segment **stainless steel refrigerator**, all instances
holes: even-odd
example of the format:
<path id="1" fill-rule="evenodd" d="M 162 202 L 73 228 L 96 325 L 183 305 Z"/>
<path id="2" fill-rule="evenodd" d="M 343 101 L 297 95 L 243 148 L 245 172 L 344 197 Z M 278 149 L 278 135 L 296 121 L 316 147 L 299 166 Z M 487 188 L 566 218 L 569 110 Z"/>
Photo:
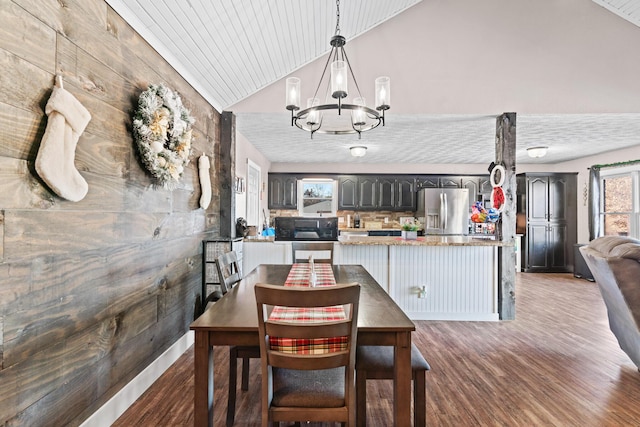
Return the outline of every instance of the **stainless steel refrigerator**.
<path id="1" fill-rule="evenodd" d="M 469 215 L 470 209 L 468 189 L 434 188 L 418 190 L 417 207 L 416 217 L 424 224 L 425 234 L 467 235 L 469 230 Z"/>

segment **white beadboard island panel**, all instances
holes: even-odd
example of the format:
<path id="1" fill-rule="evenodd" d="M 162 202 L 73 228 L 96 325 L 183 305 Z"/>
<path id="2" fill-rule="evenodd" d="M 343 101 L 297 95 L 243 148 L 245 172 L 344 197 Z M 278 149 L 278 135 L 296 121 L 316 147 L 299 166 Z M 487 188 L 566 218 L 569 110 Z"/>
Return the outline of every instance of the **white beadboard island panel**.
<path id="1" fill-rule="evenodd" d="M 497 247 L 493 246 L 389 246 L 389 294 L 412 320 L 445 320 L 494 321 L 499 320 L 497 301 Z M 419 298 L 419 291 L 422 286 L 426 286 L 426 298 Z"/>
<path id="2" fill-rule="evenodd" d="M 351 246 L 347 245 L 335 244 L 334 264 L 343 265 L 362 265 L 381 286 L 389 293 L 388 275 L 389 271 L 388 246 L 382 245 L 355 245 Z"/>
<path id="3" fill-rule="evenodd" d="M 250 239 L 245 239 L 243 243 L 243 275 L 247 274 L 260 264 L 290 264 L 292 259 L 291 252 L 291 242 L 276 242 L 257 239 L 253 241 Z"/>
<path id="4" fill-rule="evenodd" d="M 498 247 L 513 243 L 480 241 L 463 236 L 435 237 L 431 236 L 417 241 L 408 241 L 391 237 L 367 237 L 337 241 L 334 247 L 334 265 L 362 265 L 405 312 L 413 320 L 499 321 L 497 300 L 498 272 Z M 245 275 L 259 264 L 291 264 L 291 243 L 246 239 L 243 245 L 243 266 Z M 419 298 L 419 291 L 422 286 L 426 286 L 426 298 Z"/>

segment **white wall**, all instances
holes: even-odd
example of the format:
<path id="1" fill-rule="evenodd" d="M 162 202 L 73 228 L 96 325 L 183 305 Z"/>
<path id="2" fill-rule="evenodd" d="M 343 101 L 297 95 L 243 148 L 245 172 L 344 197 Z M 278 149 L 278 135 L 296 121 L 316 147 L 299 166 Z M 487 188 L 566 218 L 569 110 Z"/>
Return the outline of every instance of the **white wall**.
<path id="1" fill-rule="evenodd" d="M 264 210 L 268 216 L 269 214 L 267 203 L 267 193 L 268 173 L 271 167 L 271 162 L 248 141 L 241 133 L 236 132 L 236 176 L 244 178 L 246 185 L 247 179 L 247 160 L 249 159 L 260 167 L 261 171 L 260 216 Z M 235 218 L 242 217 L 246 218 L 246 192 L 241 193 L 236 193 L 236 213 Z M 261 224 L 247 224 L 250 225 L 257 225 L 261 230 Z"/>

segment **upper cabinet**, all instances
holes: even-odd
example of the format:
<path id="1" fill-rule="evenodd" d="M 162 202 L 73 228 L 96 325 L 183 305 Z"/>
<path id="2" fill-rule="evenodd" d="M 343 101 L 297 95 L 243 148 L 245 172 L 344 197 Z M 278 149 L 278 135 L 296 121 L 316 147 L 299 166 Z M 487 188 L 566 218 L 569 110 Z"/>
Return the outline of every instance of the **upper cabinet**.
<path id="1" fill-rule="evenodd" d="M 566 221 L 568 208 L 567 203 L 567 199 L 569 191 L 575 194 L 575 175 L 552 174 L 545 176 L 533 176 L 529 175 L 527 181 L 527 219 L 530 221 Z"/>
<path id="2" fill-rule="evenodd" d="M 367 210 L 372 210 L 379 209 L 378 194 L 378 177 L 365 175 L 358 177 L 358 190 L 359 194 L 358 201 L 358 209 Z"/>
<path id="3" fill-rule="evenodd" d="M 378 203 L 378 189 L 377 187 L 378 181 L 376 176 L 364 175 L 348 175 L 344 176 L 340 176 L 338 180 L 338 210 L 372 210 L 377 209 Z"/>
<path id="4" fill-rule="evenodd" d="M 363 174 L 359 175 L 330 175 L 338 181 L 338 210 L 416 211 L 417 191 L 423 188 L 469 188 L 470 201 L 481 200 L 489 200 L 491 189 L 488 175 L 470 176 L 436 175 L 411 175 L 407 174 L 388 175 Z M 271 173 L 269 177 L 269 209 L 297 209 L 297 179 L 316 177 L 310 174 L 291 174 Z"/>
<path id="5" fill-rule="evenodd" d="M 379 195 L 378 196 L 378 205 L 379 209 L 384 210 L 394 210 L 396 207 L 397 190 L 396 179 L 395 177 L 380 176 L 378 180 L 377 186 Z"/>
<path id="6" fill-rule="evenodd" d="M 481 196 L 483 200 L 490 200 L 491 192 L 492 194 L 493 189 L 490 178 L 490 175 L 480 176 L 479 181 L 478 192 L 477 196 Z"/>
<path id="7" fill-rule="evenodd" d="M 395 183 L 396 194 L 395 195 L 395 206 L 398 210 L 405 211 L 416 211 L 416 181 L 414 177 L 406 176 L 401 176 L 396 178 Z"/>
<path id="8" fill-rule="evenodd" d="M 358 206 L 358 177 L 354 175 L 350 175 L 348 176 L 341 176 L 338 180 L 338 210 L 355 210 Z"/>
<path id="9" fill-rule="evenodd" d="M 399 175 L 395 176 L 385 176 L 379 176 L 377 180 L 378 196 L 378 202 L 377 207 L 381 210 L 404 211 L 416 211 L 416 193 L 415 178 L 412 176 Z"/>
<path id="10" fill-rule="evenodd" d="M 439 177 L 432 175 L 420 175 L 415 178 L 415 186 L 417 190 L 424 188 L 439 188 Z"/>
<path id="11" fill-rule="evenodd" d="M 268 179 L 268 209 L 297 209 L 297 176 L 290 174 L 269 174 Z"/>
<path id="12" fill-rule="evenodd" d="M 379 175 L 351 175 L 339 177 L 339 201 L 338 210 L 378 210 L 401 211 L 415 211 L 415 201 L 416 194 L 415 179 L 411 176 Z"/>
<path id="13" fill-rule="evenodd" d="M 439 188 L 460 188 L 461 186 L 461 178 L 459 177 L 454 176 L 450 177 L 448 176 L 444 176 L 446 177 L 440 177 L 439 180 Z"/>

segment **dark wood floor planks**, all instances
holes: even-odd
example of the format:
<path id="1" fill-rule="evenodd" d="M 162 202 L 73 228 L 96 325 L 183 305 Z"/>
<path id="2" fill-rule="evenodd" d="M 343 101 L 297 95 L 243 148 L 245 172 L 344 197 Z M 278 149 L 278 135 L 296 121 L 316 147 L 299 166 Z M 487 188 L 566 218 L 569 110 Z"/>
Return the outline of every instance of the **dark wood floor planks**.
<path id="1" fill-rule="evenodd" d="M 499 322 L 416 321 L 417 330 L 413 338 L 433 368 L 427 375 L 427 421 L 429 426 L 640 426 L 640 374 L 629 358 L 623 353 L 609 329 L 605 307 L 596 284 L 575 278 L 568 274 L 517 274 L 516 320 Z M 113 426 L 191 426 L 193 422 L 192 406 L 193 394 L 193 351 L 189 349 Z M 368 426 L 392 426 L 392 390 L 390 381 L 369 381 L 368 386 Z M 259 362 L 253 361 L 250 391 L 238 393 L 237 426 L 259 426 L 260 396 Z M 218 349 L 215 354 L 215 392 L 216 406 L 215 425 L 225 425 L 227 350 Z"/>

